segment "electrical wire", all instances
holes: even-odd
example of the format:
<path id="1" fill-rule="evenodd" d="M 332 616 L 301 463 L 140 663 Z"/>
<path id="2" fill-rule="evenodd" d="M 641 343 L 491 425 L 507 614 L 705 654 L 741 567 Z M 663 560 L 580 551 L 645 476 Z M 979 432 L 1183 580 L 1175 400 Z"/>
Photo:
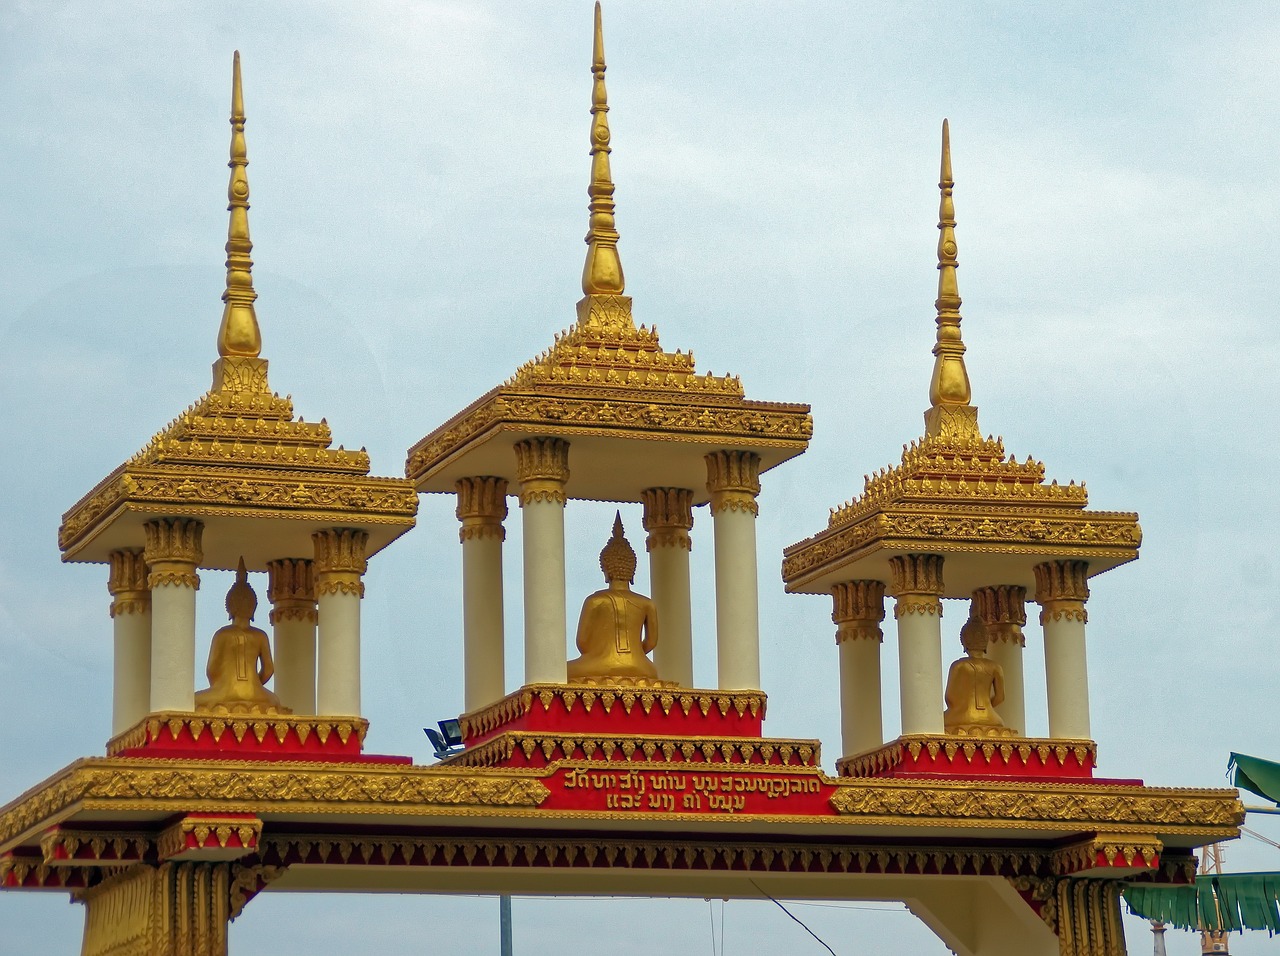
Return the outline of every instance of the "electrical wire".
<path id="1" fill-rule="evenodd" d="M 1275 848 L 1280 849 L 1280 843 L 1277 842 L 1247 827 L 1241 826 L 1240 828 L 1241 832 L 1260 842 L 1265 843 Z"/>
<path id="2" fill-rule="evenodd" d="M 801 920 L 788 910 L 782 903 L 760 887 L 754 880 L 750 880 L 751 884 L 763 895 L 770 899 L 794 921 L 802 927 L 811 936 L 818 942 L 833 956 L 837 956 L 834 950 Z"/>

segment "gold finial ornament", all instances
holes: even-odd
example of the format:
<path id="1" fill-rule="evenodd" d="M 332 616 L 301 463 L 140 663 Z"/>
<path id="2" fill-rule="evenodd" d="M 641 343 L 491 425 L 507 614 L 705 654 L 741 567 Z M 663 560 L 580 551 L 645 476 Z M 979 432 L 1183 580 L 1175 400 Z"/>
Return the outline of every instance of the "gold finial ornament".
<path id="1" fill-rule="evenodd" d="M 940 232 L 937 251 L 939 277 L 937 298 L 935 302 L 937 331 L 933 353 L 935 360 L 930 385 L 931 408 L 926 413 L 926 437 L 943 437 L 967 441 L 981 441 L 977 423 L 977 409 L 971 405 L 971 389 L 963 357 L 966 350 L 961 337 L 961 304 L 956 273 L 958 267 L 950 142 L 948 121 L 944 119 L 942 129 L 942 146 L 939 188 L 941 192 L 938 228 Z"/>
<path id="2" fill-rule="evenodd" d="M 624 292 L 625 282 L 617 246 L 619 235 L 616 229 L 613 195 L 615 187 L 612 181 L 609 155 L 611 135 L 607 117 L 608 109 L 605 75 L 606 67 L 603 40 L 601 7 L 599 1 L 595 5 L 594 37 L 592 69 L 593 74 L 591 143 L 592 173 L 589 188 L 589 229 L 585 239 L 588 249 L 582 277 L 582 288 L 585 295 L 618 295 Z"/>
<path id="3" fill-rule="evenodd" d="M 226 245 L 226 287 L 222 299 L 225 305 L 218 337 L 218 352 L 221 357 L 259 357 L 261 350 L 261 336 L 253 304 L 257 296 L 252 283 L 251 241 L 248 222 L 249 186 L 246 171 L 248 163 L 244 131 L 245 121 L 239 51 L 233 55 L 233 75 L 231 113 L 230 121 L 232 128 L 229 165 L 231 172 L 228 188 L 229 214 L 228 237 Z"/>
<path id="4" fill-rule="evenodd" d="M 616 515 L 611 537 L 600 554 L 600 564 L 608 586 L 588 596 L 583 604 L 579 620 L 576 643 L 581 656 L 566 663 L 569 681 L 577 683 L 636 683 L 648 685 L 658 685 L 656 668 L 646 655 L 657 646 L 658 635 L 656 606 L 650 598 L 632 591 L 630 587 L 637 565 L 637 558 L 634 550 L 626 539 L 619 511 Z"/>

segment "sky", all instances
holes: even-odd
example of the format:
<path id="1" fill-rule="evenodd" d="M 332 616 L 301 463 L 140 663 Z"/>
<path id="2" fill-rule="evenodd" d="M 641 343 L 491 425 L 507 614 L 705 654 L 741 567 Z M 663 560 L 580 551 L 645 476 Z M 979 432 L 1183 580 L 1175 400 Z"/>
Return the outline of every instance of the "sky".
<path id="1" fill-rule="evenodd" d="M 811 403 L 816 427 L 808 453 L 764 476 L 759 524 L 762 661 L 771 735 L 821 738 L 828 770 L 840 755 L 836 654 L 828 600 L 782 593 L 781 549 L 824 527 L 828 513 L 921 432 L 932 358 L 939 124 L 951 118 L 966 359 L 983 428 L 1045 463 L 1051 479 L 1087 481 L 1093 509 L 1138 511 L 1145 536 L 1140 560 L 1091 582 L 1089 645 L 1093 726 L 1103 774 L 1174 786 L 1222 786 L 1231 750 L 1280 759 L 1275 737 L 1280 529 L 1275 431 L 1274 251 L 1280 243 L 1276 74 L 1280 27 L 1268 3 L 708 3 L 608 0 L 604 13 L 621 253 L 637 320 L 659 326 L 665 349 L 693 349 L 702 371 L 739 373 L 749 398 Z M 368 447 L 376 474 L 399 475 L 409 446 L 545 348 L 572 321 L 584 251 L 590 87 L 590 2 L 203 3 L 12 1 L 0 7 L 1 148 L 10 171 L 0 207 L 0 444 L 10 457 L 0 536 L 0 802 L 82 755 L 100 753 L 110 730 L 111 637 L 105 567 L 60 564 L 55 537 L 61 514 L 207 388 L 221 310 L 231 51 L 243 52 L 258 315 L 273 383 L 307 419 L 327 417 L 338 443 Z M 371 750 L 430 758 L 420 727 L 461 710 L 460 560 L 451 498 L 423 498 L 417 528 L 372 560 L 364 609 L 363 686 Z M 497 951 L 497 900 L 480 898 L 323 898 L 265 894 L 231 928 L 232 953 L 409 955 L 438 935 L 459 955 Z M 515 900 L 517 953 L 587 952 L 578 928 L 607 926 L 613 952 L 694 951 L 709 944 L 719 901 Z M 838 952 L 943 954 L 946 949 L 900 907 L 794 908 Z M 83 914 L 61 895 L 0 894 L 0 952 L 77 952 Z M 823 950 L 771 903 L 725 904 L 728 949 L 802 953 Z M 575 503 L 568 517 L 570 613 L 596 583 L 609 508 Z M 696 679 L 715 678 L 710 523 L 700 511 L 694 533 Z M 517 518 L 508 522 L 508 686 L 521 675 Z M 1045 732 L 1044 682 L 1032 607 L 1026 659 L 1029 731 Z M 1227 846 L 1230 870 L 1280 869 L 1280 850 L 1250 838 Z M 220 575 L 207 574 L 200 598 L 202 642 L 220 625 Z M 885 627 L 885 733 L 898 732 L 892 626 Z M 1276 949 L 1256 934 L 1231 944 L 1243 956 Z M 1151 951 L 1143 923 L 1128 920 L 1131 952 Z M 1194 938 L 1170 934 L 1170 956 L 1199 952 Z M 1280 840 L 1280 823 L 1250 816 L 1249 828 Z M 959 606 L 943 621 L 958 657 Z M 639 542 L 639 506 L 622 514 Z"/>

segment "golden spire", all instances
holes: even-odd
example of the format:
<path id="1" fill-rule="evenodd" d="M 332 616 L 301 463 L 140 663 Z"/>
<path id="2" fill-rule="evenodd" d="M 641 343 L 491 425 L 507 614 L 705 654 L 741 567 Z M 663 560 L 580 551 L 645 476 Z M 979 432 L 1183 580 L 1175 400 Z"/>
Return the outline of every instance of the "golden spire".
<path id="1" fill-rule="evenodd" d="M 221 357 L 259 357 L 261 350 L 261 337 L 253 303 L 257 296 L 252 283 L 251 243 L 248 223 L 249 187 L 245 169 L 248 164 L 244 132 L 245 120 L 239 54 L 236 50 L 233 59 L 232 101 L 230 122 L 232 127 L 229 165 L 231 172 L 228 189 L 229 226 L 226 247 L 226 287 L 222 299 L 225 305 L 218 337 L 218 352 Z"/>
<path id="2" fill-rule="evenodd" d="M 959 294 L 956 273 L 958 267 L 951 158 L 948 120 L 944 119 L 942 127 L 942 150 L 939 188 L 941 192 L 938 228 L 940 232 L 937 250 L 939 277 L 937 298 L 935 302 L 937 330 L 936 342 L 932 351 L 935 359 L 930 385 L 931 410 L 926 414 L 926 436 L 980 439 L 976 421 L 976 410 L 970 405 L 971 389 L 963 357 L 966 350 L 961 337 L 961 298 Z"/>
<path id="3" fill-rule="evenodd" d="M 585 295 L 618 295 L 624 292 L 625 282 L 617 246 L 618 235 L 614 218 L 613 185 L 609 160 L 611 135 L 607 119 L 608 105 L 604 75 L 606 70 L 600 2 L 596 1 L 595 8 L 594 37 L 592 70 L 594 78 L 591 110 L 593 117 L 591 136 L 592 175 L 589 187 L 589 229 L 585 240 L 589 246 L 582 277 L 582 288 Z"/>

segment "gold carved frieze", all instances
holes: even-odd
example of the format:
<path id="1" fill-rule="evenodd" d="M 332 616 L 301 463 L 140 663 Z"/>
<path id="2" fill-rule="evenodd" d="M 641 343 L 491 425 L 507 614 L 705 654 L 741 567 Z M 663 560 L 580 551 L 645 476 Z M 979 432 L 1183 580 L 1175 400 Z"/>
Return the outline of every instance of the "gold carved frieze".
<path id="1" fill-rule="evenodd" d="M 253 516 L 327 520 L 357 517 L 362 524 L 411 524 L 418 507 L 417 493 L 404 479 L 363 477 L 336 478 L 303 472 L 237 469 L 177 469 L 160 467 L 120 469 L 64 515 L 59 532 L 59 549 L 66 551 L 74 546 L 94 528 L 113 519 L 121 509 L 174 512 L 200 516 Z"/>
<path id="2" fill-rule="evenodd" d="M 1015 783 L 975 787 L 972 782 L 956 782 L 860 780 L 841 787 L 831 798 L 831 806 L 842 816 L 909 821 L 942 820 L 1067 823 L 1087 828 L 1100 825 L 1224 828 L 1234 832 L 1243 820 L 1243 808 L 1233 791 L 1162 790 L 1154 788 L 1089 785 Z"/>
<path id="3" fill-rule="evenodd" d="M 1059 554 L 1089 556 L 1095 555 L 1130 560 L 1136 557 L 1142 534 L 1134 514 L 1098 512 L 1067 513 L 1031 510 L 1022 512 L 944 505 L 939 505 L 931 512 L 896 510 L 872 513 L 853 523 L 831 528 L 785 549 L 782 570 L 783 578 L 792 590 L 826 571 L 846 565 L 880 549 L 956 550 L 1027 555 Z"/>
<path id="4" fill-rule="evenodd" d="M 736 438 L 756 447 L 804 448 L 812 434 L 812 421 L 807 405 L 754 402 L 734 397 L 697 399 L 681 391 L 646 391 L 640 388 L 619 388 L 616 393 L 594 394 L 563 389 L 542 394 L 517 392 L 504 387 L 493 391 L 418 443 L 407 455 L 406 476 L 419 483 L 469 448 L 503 429 L 539 432 L 567 437 L 616 435 L 649 440 L 731 441 Z"/>
<path id="5" fill-rule="evenodd" d="M 0 847 L 84 802 L 101 811 L 178 808 L 186 812 L 265 812 L 270 810 L 348 812 L 359 809 L 381 813 L 445 807 L 538 807 L 551 793 L 540 779 L 517 773 L 472 772 L 454 775 L 430 768 L 390 765 L 375 766 L 331 763 L 268 763 L 256 761 L 154 761 L 125 758 L 87 758 L 0 810 Z"/>

